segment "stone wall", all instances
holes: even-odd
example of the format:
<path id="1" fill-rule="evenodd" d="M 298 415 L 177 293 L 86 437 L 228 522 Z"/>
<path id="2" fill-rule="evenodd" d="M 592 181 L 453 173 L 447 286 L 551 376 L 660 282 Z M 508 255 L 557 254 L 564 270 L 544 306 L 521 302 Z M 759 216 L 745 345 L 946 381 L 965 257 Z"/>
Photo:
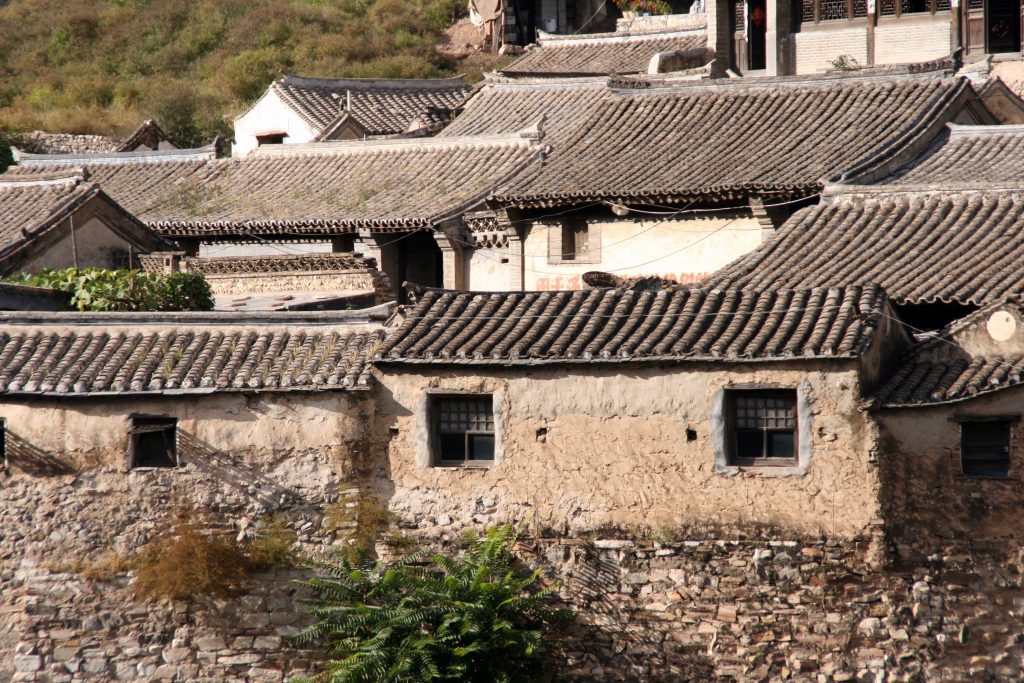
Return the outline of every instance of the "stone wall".
<path id="1" fill-rule="evenodd" d="M 890 524 L 892 537 L 902 557 L 925 556 L 950 539 L 971 539 L 1012 543 L 1021 534 L 1019 521 L 1024 513 L 1024 499 L 1020 491 L 1021 473 L 1024 469 L 1024 432 L 1018 418 L 1024 388 L 1009 388 L 991 395 L 978 397 L 959 404 L 883 410 L 876 413 L 885 442 L 884 479 L 886 483 L 886 517 Z M 1011 420 L 1009 477 L 1003 478 L 978 478 L 963 476 L 960 461 L 960 424 L 953 419 L 983 418 L 1002 415 Z"/>
<path id="2" fill-rule="evenodd" d="M 634 681 L 780 680 L 817 681 L 1020 680 L 1024 648 L 1024 625 L 1018 615 L 1024 603 L 1018 549 L 948 547 L 917 563 L 874 570 L 866 564 L 869 542 L 779 538 L 758 541 L 700 540 L 661 543 L 616 540 L 548 541 L 533 546 L 533 551 L 556 569 L 564 581 L 561 590 L 582 614 L 563 642 L 575 680 Z"/>
<path id="3" fill-rule="evenodd" d="M 201 514 L 211 523 L 245 539 L 274 514 L 288 522 L 306 551 L 336 544 L 339 532 L 323 525 L 325 510 L 352 493 L 352 461 L 362 446 L 365 403 L 360 398 L 339 391 L 313 395 L 235 394 L 108 399 L 6 399 L 0 407 L 6 426 L 6 466 L 0 482 L 0 681 L 119 680 L 283 680 L 284 671 L 304 670 L 309 656 L 289 649 L 282 639 L 303 623 L 294 602 L 293 574 L 253 577 L 249 596 L 192 606 L 156 606 L 133 601 L 123 566 L 183 511 Z M 179 468 L 129 469 L 126 456 L 130 413 L 173 415 L 178 419 Z"/>
<path id="4" fill-rule="evenodd" d="M 13 572 L 4 572 L 5 614 L 8 631 L 4 640 L 10 647 L 10 658 L 0 662 L 0 680 L 49 682 L 135 680 L 182 681 L 186 680 L 279 682 L 314 670 L 321 657 L 318 652 L 292 645 L 288 639 L 311 621 L 294 603 L 299 590 L 293 582 L 304 575 L 298 572 L 281 572 L 253 578 L 244 595 L 219 600 L 201 599 L 194 603 L 152 604 L 133 600 L 129 575 L 121 573 L 108 580 L 92 580 L 74 572 L 53 571 L 44 567 L 25 565 Z"/>

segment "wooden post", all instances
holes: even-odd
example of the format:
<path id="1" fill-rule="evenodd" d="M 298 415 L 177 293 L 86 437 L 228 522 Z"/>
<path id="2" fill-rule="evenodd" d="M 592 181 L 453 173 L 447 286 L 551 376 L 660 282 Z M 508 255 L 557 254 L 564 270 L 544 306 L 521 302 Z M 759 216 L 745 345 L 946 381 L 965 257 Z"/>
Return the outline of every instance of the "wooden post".
<path id="1" fill-rule="evenodd" d="M 951 10 L 951 41 L 950 52 L 955 55 L 959 49 L 961 57 L 963 57 L 962 49 L 964 44 L 963 37 L 963 15 L 960 2 L 959 0 L 950 0 Z"/>
<path id="2" fill-rule="evenodd" d="M 69 218 L 70 234 L 73 258 L 73 265 L 76 271 L 79 269 L 79 264 L 77 250 L 77 245 L 75 231 L 73 214 Z"/>
<path id="3" fill-rule="evenodd" d="M 875 28 L 877 21 L 877 13 L 876 0 L 866 0 L 867 18 L 867 65 L 872 67 L 875 63 Z"/>

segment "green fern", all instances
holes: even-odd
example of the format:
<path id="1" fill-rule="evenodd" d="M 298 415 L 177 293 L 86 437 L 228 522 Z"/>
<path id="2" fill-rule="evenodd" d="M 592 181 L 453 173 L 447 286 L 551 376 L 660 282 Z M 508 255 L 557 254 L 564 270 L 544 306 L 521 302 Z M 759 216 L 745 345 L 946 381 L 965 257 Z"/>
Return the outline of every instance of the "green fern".
<path id="1" fill-rule="evenodd" d="M 392 683 L 467 682 L 524 683 L 550 679 L 545 663 L 550 659 L 552 629 L 573 619 L 572 611 L 554 606 L 553 588 L 544 586 L 541 571 L 522 572 L 510 551 L 517 539 L 518 529 L 506 525 L 489 529 L 483 537 L 467 535 L 462 553 L 454 555 L 414 553 L 390 565 L 365 559 L 310 562 L 320 576 L 300 583 L 310 589 L 316 597 L 300 602 L 319 621 L 293 637 L 296 644 L 322 643 L 329 658 L 329 670 L 318 679 L 328 683 Z"/>

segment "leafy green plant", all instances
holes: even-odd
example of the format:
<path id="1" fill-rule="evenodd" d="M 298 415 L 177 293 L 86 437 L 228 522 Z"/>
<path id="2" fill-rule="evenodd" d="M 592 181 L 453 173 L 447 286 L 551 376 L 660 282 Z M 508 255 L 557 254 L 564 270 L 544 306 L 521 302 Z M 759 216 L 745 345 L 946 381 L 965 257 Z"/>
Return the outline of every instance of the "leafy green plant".
<path id="1" fill-rule="evenodd" d="M 175 273 L 167 275 L 131 270 L 110 270 L 97 268 L 69 269 L 59 270 L 44 269 L 34 274 L 24 273 L 6 278 L 8 282 L 56 289 L 70 295 L 70 304 L 82 311 L 166 311 L 211 310 L 214 303 L 209 285 L 200 273 Z"/>
<path id="2" fill-rule="evenodd" d="M 540 570 L 529 572 L 518 566 L 511 551 L 519 531 L 508 525 L 489 529 L 484 536 L 467 535 L 462 553 L 428 555 L 419 551 L 391 564 L 361 560 L 316 561 L 308 564 L 323 576 L 299 583 L 314 591 L 315 597 L 301 602 L 319 621 L 293 638 L 297 644 L 322 643 L 329 658 L 328 671 L 318 679 L 330 683 L 384 682 L 399 683 L 479 681 L 517 683 L 546 680 L 553 628 L 572 620 L 572 611 L 554 606 L 553 588 L 544 581 Z"/>
<path id="3" fill-rule="evenodd" d="M 648 13 L 654 15 L 672 14 L 672 9 L 668 2 L 664 0 L 613 0 L 615 4 L 620 10 L 641 13 Z"/>

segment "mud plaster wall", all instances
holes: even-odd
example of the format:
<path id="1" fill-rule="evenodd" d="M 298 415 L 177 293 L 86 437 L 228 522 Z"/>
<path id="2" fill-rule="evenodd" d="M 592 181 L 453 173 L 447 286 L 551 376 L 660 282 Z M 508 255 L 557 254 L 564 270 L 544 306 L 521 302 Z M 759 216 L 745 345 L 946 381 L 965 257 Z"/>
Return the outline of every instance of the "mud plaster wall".
<path id="1" fill-rule="evenodd" d="M 960 462 L 960 425 L 950 418 L 976 416 L 1019 416 L 1024 414 L 1024 388 L 1014 388 L 951 405 L 909 409 L 888 409 L 876 413 L 882 437 L 885 486 L 889 492 L 886 517 L 897 548 L 902 556 L 919 555 L 933 545 L 950 540 L 1004 540 L 1010 543 L 1021 537 L 1020 520 L 1024 512 L 1024 497 L 1021 487 L 1024 476 L 1024 430 L 1020 421 L 1011 424 L 1009 477 L 1002 480 L 963 477 Z"/>
<path id="2" fill-rule="evenodd" d="M 852 363 L 833 362 L 830 370 L 796 361 L 788 364 L 734 366 L 696 364 L 661 368 L 637 365 L 560 369 L 489 370 L 487 377 L 473 371 L 433 369 L 430 375 L 378 365 L 376 410 L 368 466 L 391 509 L 423 528 L 472 520 L 476 525 L 531 517 L 537 526 L 572 534 L 608 527 L 676 527 L 713 520 L 723 524 L 767 524 L 810 533 L 825 532 L 848 538 L 865 530 L 877 515 L 877 474 L 871 455 L 875 436 L 857 402 L 857 376 Z M 754 469 L 716 475 L 710 419 L 714 393 L 722 388 L 742 384 L 793 388 L 803 384 L 810 404 L 811 459 L 806 476 L 779 477 Z M 483 469 L 430 467 L 427 392 L 466 391 L 492 394 L 497 407 L 498 455 L 494 466 Z"/>
<path id="3" fill-rule="evenodd" d="M 170 512 L 184 504 L 208 513 L 212 521 L 245 535 L 270 513 L 283 514 L 305 546 L 335 542 L 321 527 L 323 511 L 346 488 L 363 434 L 363 398 L 346 392 L 288 396 L 232 394 L 152 398 L 33 400 L 0 402 L 0 415 L 6 420 L 8 472 L 0 478 L 0 680 L 38 680 L 53 667 L 61 674 L 55 680 L 108 680 L 115 675 L 120 679 L 231 680 L 243 674 L 253 680 L 282 680 L 284 669 L 302 669 L 303 653 L 288 648 L 282 638 L 296 631 L 304 619 L 293 601 L 294 588 L 288 576 L 258 578 L 256 595 L 221 602 L 208 608 L 154 607 L 132 601 L 123 581 L 93 587 L 69 569 L 79 559 L 90 563 L 112 556 L 129 558 L 170 522 Z M 184 465 L 177 469 L 127 470 L 125 457 L 129 413 L 175 415 L 179 421 L 179 453 Z M 13 670 L 24 676 L 5 679 Z"/>

